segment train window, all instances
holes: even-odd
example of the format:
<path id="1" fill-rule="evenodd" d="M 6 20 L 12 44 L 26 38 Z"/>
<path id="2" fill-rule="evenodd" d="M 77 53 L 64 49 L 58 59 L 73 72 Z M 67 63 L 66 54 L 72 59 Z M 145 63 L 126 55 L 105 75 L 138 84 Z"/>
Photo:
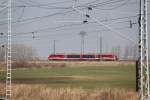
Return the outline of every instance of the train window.
<path id="1" fill-rule="evenodd" d="M 86 58 L 95 58 L 95 56 L 93 55 L 84 55 L 81 57 Z"/>
<path id="2" fill-rule="evenodd" d="M 80 55 L 67 55 L 67 58 L 80 58 Z"/>

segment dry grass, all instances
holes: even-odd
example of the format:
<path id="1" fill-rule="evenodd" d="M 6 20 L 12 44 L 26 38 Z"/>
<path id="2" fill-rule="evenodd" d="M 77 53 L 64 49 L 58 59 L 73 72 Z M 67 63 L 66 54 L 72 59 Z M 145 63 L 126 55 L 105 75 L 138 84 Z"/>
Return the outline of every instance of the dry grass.
<path id="1" fill-rule="evenodd" d="M 12 100 L 138 100 L 136 92 L 128 90 L 120 89 L 110 89 L 92 90 L 88 90 L 77 88 L 71 89 L 73 88 L 67 88 L 53 89 L 48 87 L 44 85 L 25 85 L 15 84 L 13 87 L 13 96 Z M 54 62 L 50 63 L 45 63 L 46 65 L 46 67 L 58 65 L 68 67 L 68 65 L 69 63 L 70 67 L 76 66 L 78 67 L 87 65 L 90 66 L 97 66 L 101 65 L 101 66 L 105 65 L 109 65 L 113 63 L 114 63 L 115 66 L 117 64 L 113 62 L 94 62 L 90 63 L 86 62 L 67 62 L 67 63 L 61 62 Z M 80 76 L 75 76 L 74 79 L 79 79 L 83 80 L 84 79 L 93 80 L 93 78 L 92 77 Z M 0 85 L 0 94 L 4 94 L 4 85 Z M 39 63 L 35 63 L 34 67 L 35 66 L 40 64 Z M 20 67 L 19 68 L 23 66 L 18 64 L 16 65 L 20 65 L 16 68 Z M 120 65 L 120 62 L 118 62 L 117 65 Z M 98 80 L 102 78 L 101 77 L 99 78 L 98 76 Z M 32 63 L 28 63 L 27 66 L 28 64 L 30 65 Z M 66 77 L 69 78 L 71 77 Z M 59 78 L 58 76 L 57 78 Z"/>
<path id="2" fill-rule="evenodd" d="M 15 68 L 56 68 L 71 67 L 92 67 L 90 66 L 94 67 L 107 66 L 113 66 L 111 67 L 118 66 L 123 66 L 132 65 L 136 64 L 134 62 L 118 61 L 100 61 L 102 62 L 96 61 L 91 61 L 93 62 L 89 61 L 66 61 L 68 62 L 64 61 L 16 61 L 12 63 L 14 69 Z"/>
<path id="3" fill-rule="evenodd" d="M 50 62 L 45 63 L 41 62 L 39 63 L 33 62 L 25 61 L 19 60 L 21 61 L 16 61 L 12 63 L 12 67 L 15 68 L 59 68 L 66 67 L 66 65 L 65 64 L 60 62 L 61 63 L 48 63 Z"/>
<path id="4" fill-rule="evenodd" d="M 0 71 L 3 71 L 5 67 L 5 64 L 1 62 L 0 63 Z"/>
<path id="5" fill-rule="evenodd" d="M 5 95 L 5 84 L 0 84 L 0 97 Z"/>
<path id="6" fill-rule="evenodd" d="M 97 61 L 91 61 L 93 62 L 89 61 L 66 61 L 68 62 L 64 61 L 25 61 L 20 60 L 16 61 L 13 61 L 12 66 L 14 68 L 53 68 L 57 67 L 55 68 L 70 67 L 92 67 L 90 66 L 94 67 L 107 66 L 113 66 L 111 67 L 117 66 L 121 66 L 134 65 L 135 63 L 136 62 L 122 61 L 99 61 L 101 62 Z M 5 66 L 4 62 L 0 62 L 0 70 L 4 70 L 5 67 L 3 66 Z"/>
<path id="7" fill-rule="evenodd" d="M 135 92 L 131 91 L 129 91 L 121 89 L 108 89 L 96 90 L 92 90 L 74 89 L 66 88 L 56 89 L 52 89 L 45 86 L 37 85 L 14 85 L 13 88 L 13 96 L 12 100 L 138 100 L 137 98 L 137 94 Z M 1 84 L 0 86 L 2 86 Z"/>
<path id="8" fill-rule="evenodd" d="M 124 66 L 133 65 L 136 63 L 133 61 L 129 62 L 131 61 L 33 61 L 35 62 L 31 62 L 29 63 L 40 65 L 44 67 L 44 68 L 47 67 L 53 67 L 51 68 L 56 67 L 90 67 L 93 66 L 91 67 L 102 66 L 113 66 L 111 67 L 118 66 Z"/>

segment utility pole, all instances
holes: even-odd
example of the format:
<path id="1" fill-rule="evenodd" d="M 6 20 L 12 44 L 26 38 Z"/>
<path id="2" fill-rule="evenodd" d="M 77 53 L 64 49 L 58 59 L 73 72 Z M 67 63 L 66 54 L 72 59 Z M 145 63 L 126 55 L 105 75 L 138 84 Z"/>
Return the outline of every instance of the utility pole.
<path id="1" fill-rule="evenodd" d="M 53 43 L 53 53 L 55 56 L 56 52 L 56 40 L 54 40 Z"/>
<path id="2" fill-rule="evenodd" d="M 121 47 L 118 45 L 116 48 L 116 52 L 118 53 L 116 53 L 118 58 L 120 58 L 120 53 L 121 49 L 120 51 Z"/>
<path id="3" fill-rule="evenodd" d="M 99 38 L 100 47 L 99 45 L 100 49 L 99 47 L 100 53 L 101 55 L 103 53 L 102 49 L 103 51 L 103 40 L 101 35 Z"/>
<path id="4" fill-rule="evenodd" d="M 137 80 L 137 88 L 140 94 L 140 100 L 148 100 L 150 99 L 149 94 L 149 71 L 148 56 L 148 36 L 147 21 L 147 2 L 149 1 L 145 0 L 140 0 L 140 8 L 139 23 L 139 55 L 137 67 L 137 72 L 139 76 L 139 78 Z"/>
<path id="5" fill-rule="evenodd" d="M 85 31 L 82 31 L 79 33 L 81 37 L 81 54 L 84 54 L 84 48 L 85 44 L 84 46 L 85 41 L 85 37 L 86 33 Z"/>

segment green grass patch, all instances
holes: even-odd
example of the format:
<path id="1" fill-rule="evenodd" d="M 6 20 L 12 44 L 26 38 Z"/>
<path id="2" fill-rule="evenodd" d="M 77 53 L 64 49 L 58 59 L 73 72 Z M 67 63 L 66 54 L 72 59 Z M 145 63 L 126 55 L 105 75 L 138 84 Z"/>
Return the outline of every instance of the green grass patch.
<path id="1" fill-rule="evenodd" d="M 74 88 L 76 87 L 89 89 L 102 88 L 120 88 L 135 89 L 135 67 L 130 65 L 126 66 L 101 66 L 77 67 L 72 67 L 58 68 L 40 69 L 26 69 L 24 70 L 20 69 L 16 69 L 12 71 L 13 82 L 15 83 L 24 84 L 44 84 L 50 87 L 54 88 L 65 87 L 69 87 Z M 0 72 L 0 78 L 1 80 L 5 79 L 5 74 L 4 72 Z"/>

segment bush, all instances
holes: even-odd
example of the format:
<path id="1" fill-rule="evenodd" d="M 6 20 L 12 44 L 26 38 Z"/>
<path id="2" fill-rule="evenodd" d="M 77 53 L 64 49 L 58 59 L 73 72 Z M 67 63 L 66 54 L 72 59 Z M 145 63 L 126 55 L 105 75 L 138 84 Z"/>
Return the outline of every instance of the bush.
<path id="1" fill-rule="evenodd" d="M 13 62 L 12 64 L 12 68 L 26 68 L 30 67 L 30 65 L 27 61 L 21 60 L 19 61 Z"/>
<path id="2" fill-rule="evenodd" d="M 66 67 L 66 64 L 64 63 L 49 63 L 49 66 L 53 68 L 62 68 Z"/>
<path id="3" fill-rule="evenodd" d="M 0 70 L 3 70 L 5 68 L 5 64 L 4 63 L 0 63 Z"/>

